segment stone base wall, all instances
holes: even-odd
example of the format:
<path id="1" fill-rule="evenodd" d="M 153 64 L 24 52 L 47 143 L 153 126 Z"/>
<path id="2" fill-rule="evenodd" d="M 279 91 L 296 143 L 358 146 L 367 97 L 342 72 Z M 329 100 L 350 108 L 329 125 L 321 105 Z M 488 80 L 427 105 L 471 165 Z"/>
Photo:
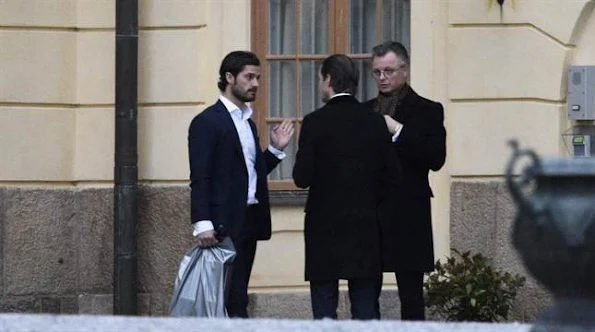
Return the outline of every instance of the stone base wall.
<path id="1" fill-rule="evenodd" d="M 111 314 L 113 306 L 112 287 L 113 277 L 113 188 L 77 189 L 71 188 L 49 189 L 0 188 L 0 269 L 0 312 Z M 141 315 L 167 315 L 174 281 L 180 259 L 185 252 L 194 245 L 189 219 L 190 208 L 189 193 L 187 187 L 139 186 L 138 251 L 138 310 Z M 302 287 L 292 291 L 259 291 L 250 295 L 250 314 L 254 317 L 311 319 L 311 307 L 308 289 Z M 381 298 L 383 318 L 396 318 L 400 316 L 397 290 L 385 290 Z M 347 293 L 342 290 L 338 312 L 341 318 L 349 318 L 349 303 Z"/>
<path id="2" fill-rule="evenodd" d="M 91 313 L 97 308 L 104 308 L 112 291 L 113 262 L 113 192 L 112 188 L 90 189 L 39 189 L 1 188 L 0 193 L 0 226 L 1 249 L 0 260 L 0 311 L 11 312 Z M 193 244 L 189 219 L 189 194 L 185 187 L 163 187 L 141 186 L 139 192 L 138 249 L 139 310 L 144 314 L 163 315 L 167 312 L 174 280 L 181 257 Z"/>
<path id="3" fill-rule="evenodd" d="M 516 273 L 526 276 L 527 280 L 524 287 L 520 290 L 511 316 L 512 320 L 533 321 L 537 315 L 552 303 L 552 296 L 533 278 L 526 271 L 518 255 L 512 246 L 511 237 L 511 231 L 516 212 L 516 208 L 504 183 L 495 181 L 487 182 L 474 182 L 454 181 L 451 187 L 451 213 L 450 217 L 451 225 L 451 246 L 461 251 L 470 251 L 474 253 L 481 253 L 492 260 L 495 266 L 512 273 Z"/>
<path id="4" fill-rule="evenodd" d="M 112 188 L 79 189 L 75 188 L 45 189 L 0 188 L 0 201 L 0 312 L 25 312 L 111 314 L 112 305 L 113 243 L 113 192 Z M 453 247 L 466 251 L 480 252 L 493 259 L 496 266 L 528 276 L 527 285 L 520 292 L 511 319 L 531 322 L 535 316 L 551 303 L 551 297 L 536 281 L 527 274 L 510 242 L 510 231 L 515 212 L 515 208 L 502 182 L 474 182 L 454 181 L 451 188 L 451 242 Z M 189 230 L 189 195 L 187 187 L 140 186 L 139 191 L 138 249 L 139 295 L 139 313 L 143 315 L 166 315 L 181 254 L 195 244 Z M 251 294 L 250 313 L 255 317 L 290 318 L 311 318 L 309 292 L 304 288 L 296 291 L 270 291 Z M 383 318 L 399 319 L 399 304 L 397 290 L 386 290 L 381 298 Z M 348 295 L 342 291 L 339 309 L 340 318 L 349 318 Z"/>

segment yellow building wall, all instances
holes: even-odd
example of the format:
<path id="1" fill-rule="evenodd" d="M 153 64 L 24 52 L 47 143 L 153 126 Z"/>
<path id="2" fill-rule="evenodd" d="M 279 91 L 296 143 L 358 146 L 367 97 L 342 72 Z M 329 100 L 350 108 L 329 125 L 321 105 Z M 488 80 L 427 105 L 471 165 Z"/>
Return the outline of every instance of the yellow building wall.
<path id="1" fill-rule="evenodd" d="M 115 0 L 1 0 L 0 5 L 0 62 L 3 66 L 0 90 L 1 123 L 0 134 L 3 161 L 0 165 L 0 181 L 31 181 L 98 182 L 113 179 L 114 112 Z M 139 179 L 155 181 L 187 181 L 188 175 L 186 137 L 189 120 L 217 97 L 216 79 L 219 61 L 228 51 L 240 48 L 249 50 L 249 1 L 139 0 Z M 17 142 L 14 138 L 17 132 L 29 133 Z M 226 10 L 231 5 L 235 10 Z"/>
<path id="2" fill-rule="evenodd" d="M 0 186 L 58 189 L 71 187 L 102 188 L 113 186 L 114 142 L 115 0 L 0 0 L 0 62 L 4 68 L 0 85 Z M 139 106 L 138 121 L 139 177 L 140 183 L 158 186 L 179 187 L 181 191 L 188 187 L 187 130 L 191 119 L 203 109 L 214 102 L 219 94 L 216 84 L 220 62 L 229 51 L 250 48 L 250 0 L 207 1 L 199 0 L 139 0 Z M 261 245 L 256 262 L 251 286 L 259 288 L 303 286 L 302 207 L 274 207 L 273 214 L 275 235 L 272 240 Z M 179 227 L 191 232 L 190 223 L 180 219 Z"/>
<path id="3" fill-rule="evenodd" d="M 490 8 L 480 1 L 451 1 L 448 13 L 449 20 L 447 56 L 449 60 L 448 79 L 450 106 L 450 124 L 458 126 L 451 128 L 448 142 L 451 153 L 449 161 L 451 175 L 456 177 L 501 176 L 511 149 L 504 143 L 510 138 L 516 137 L 524 145 L 534 147 L 540 155 L 561 155 L 566 153 L 562 145 L 561 133 L 566 127 L 566 90 L 567 70 L 569 65 L 578 64 L 573 58 L 576 51 L 585 47 L 576 43 L 585 37 L 584 26 L 591 17 L 593 2 L 588 0 L 558 2 L 535 0 L 506 1 L 501 15 L 497 5 Z M 582 61 L 595 64 L 595 52 L 588 55 L 584 50 L 581 54 Z"/>
<path id="4" fill-rule="evenodd" d="M 510 151 L 505 142 L 508 138 L 515 137 L 541 154 L 553 155 L 565 153 L 559 134 L 569 125 L 565 118 L 565 79 L 568 64 L 595 64 L 595 21 L 592 17 L 593 0 L 556 1 L 528 0 L 506 1 L 501 16 L 496 4 L 489 9 L 485 0 L 412 0 L 411 27 L 412 85 L 420 94 L 444 104 L 448 137 L 448 154 L 446 167 L 430 177 L 436 196 L 433 202 L 435 249 L 437 259 L 447 255 L 450 245 L 450 189 L 452 180 L 471 181 L 501 178 Z M 114 130 L 114 0 L 0 0 L 0 171 L 0 186 L 72 186 L 109 187 L 113 178 Z M 148 184 L 186 187 L 188 182 L 187 129 L 192 117 L 217 99 L 217 70 L 223 56 L 232 49 L 250 49 L 250 0 L 141 0 L 140 4 L 139 67 L 139 179 Z M 260 243 L 251 284 L 253 290 L 303 289 L 303 216 L 302 207 L 273 207 L 274 236 L 271 241 Z M 386 283 L 394 283 L 394 277 L 388 276 Z"/>
<path id="5" fill-rule="evenodd" d="M 552 296 L 528 272 L 511 242 L 517 208 L 504 182 L 504 169 L 513 152 L 506 142 L 515 137 L 523 147 L 531 148 L 540 156 L 569 156 L 561 135 L 574 123 L 567 119 L 566 95 L 567 91 L 567 72 L 570 65 L 595 65 L 595 46 L 591 38 L 595 33 L 594 0 L 553 1 L 539 0 L 505 0 L 501 8 L 496 1 L 452 0 L 443 15 L 447 17 L 446 42 L 443 55 L 447 63 L 447 122 L 448 170 L 450 178 L 450 243 L 459 250 L 485 254 L 496 267 L 526 276 L 528 281 L 520 291 L 511 311 L 513 320 L 532 320 L 551 304 Z"/>

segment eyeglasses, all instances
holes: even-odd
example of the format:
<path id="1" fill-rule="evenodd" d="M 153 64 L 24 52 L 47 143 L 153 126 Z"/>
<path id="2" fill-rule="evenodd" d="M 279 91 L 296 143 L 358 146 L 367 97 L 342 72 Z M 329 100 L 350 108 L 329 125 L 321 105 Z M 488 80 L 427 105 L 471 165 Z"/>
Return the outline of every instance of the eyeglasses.
<path id="1" fill-rule="evenodd" d="M 384 77 L 389 78 L 396 74 L 399 70 L 405 66 L 406 65 L 402 64 L 399 67 L 395 68 L 386 68 L 382 70 L 376 69 L 372 70 L 371 74 L 374 78 L 379 79 L 384 73 Z"/>

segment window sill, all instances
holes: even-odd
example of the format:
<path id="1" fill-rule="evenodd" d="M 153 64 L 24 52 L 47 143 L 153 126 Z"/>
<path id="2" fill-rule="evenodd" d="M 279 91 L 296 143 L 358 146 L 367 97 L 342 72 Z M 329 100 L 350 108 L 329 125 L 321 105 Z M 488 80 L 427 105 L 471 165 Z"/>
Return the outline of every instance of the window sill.
<path id="1" fill-rule="evenodd" d="M 297 206 L 304 206 L 306 202 L 308 195 L 308 190 L 281 190 L 279 191 L 269 191 L 269 199 L 271 206 L 280 206 L 284 205 Z"/>

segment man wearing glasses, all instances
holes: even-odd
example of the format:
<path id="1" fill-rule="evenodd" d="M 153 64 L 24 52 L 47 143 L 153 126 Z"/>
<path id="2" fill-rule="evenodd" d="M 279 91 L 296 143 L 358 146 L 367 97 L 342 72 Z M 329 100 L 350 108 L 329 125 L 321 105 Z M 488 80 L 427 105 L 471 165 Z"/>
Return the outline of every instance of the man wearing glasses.
<path id="1" fill-rule="evenodd" d="M 429 170 L 437 171 L 444 165 L 446 154 L 446 133 L 443 123 L 444 118 L 442 105 L 419 96 L 407 83 L 409 72 L 409 56 L 405 47 L 400 43 L 391 40 L 373 47 L 373 68 L 372 73 L 379 91 L 379 96 L 365 103 L 369 108 L 384 116 L 388 130 L 392 136 L 393 146 L 400 160 L 402 172 L 402 181 L 393 198 L 386 200 L 381 221 L 383 272 L 395 272 L 401 304 L 401 319 L 406 320 L 424 320 L 423 274 L 433 270 L 434 262 L 430 199 L 433 195 L 428 179 Z M 381 280 L 377 288 L 380 293 Z"/>

